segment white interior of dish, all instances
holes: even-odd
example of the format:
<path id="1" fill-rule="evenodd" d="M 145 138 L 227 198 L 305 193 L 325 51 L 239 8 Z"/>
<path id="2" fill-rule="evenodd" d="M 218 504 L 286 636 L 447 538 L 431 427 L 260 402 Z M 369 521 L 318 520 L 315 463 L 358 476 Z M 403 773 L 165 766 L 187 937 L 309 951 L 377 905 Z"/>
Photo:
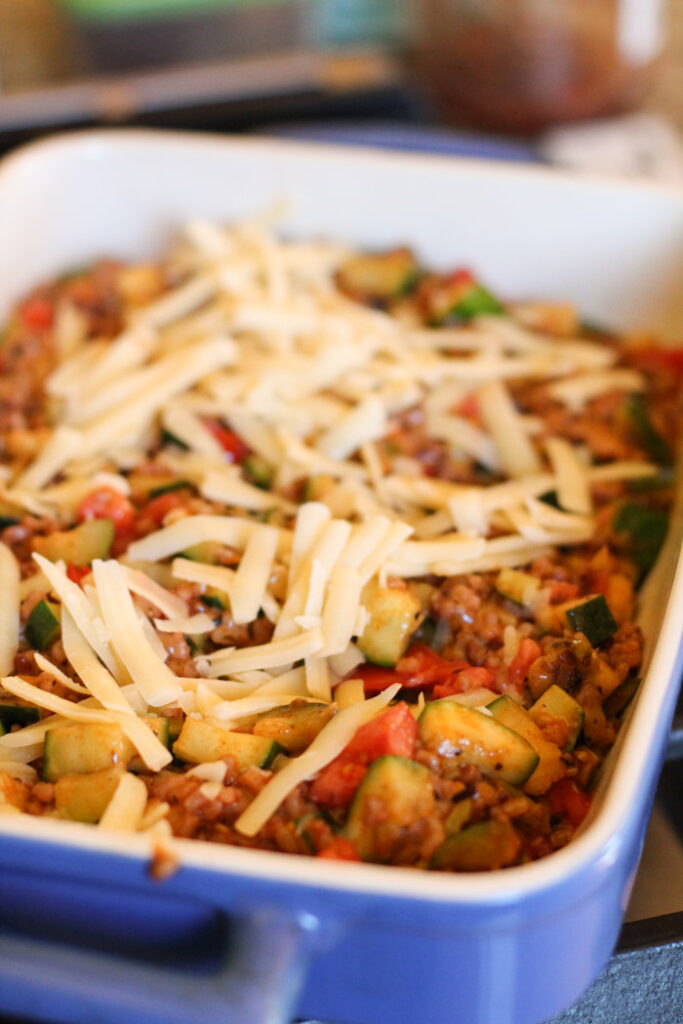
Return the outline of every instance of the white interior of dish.
<path id="1" fill-rule="evenodd" d="M 227 140 L 198 136 L 127 131 L 85 133 L 36 144 L 5 160 L 0 170 L 0 316 L 36 281 L 104 255 L 140 259 L 158 254 L 184 219 L 200 215 L 227 222 L 257 213 L 282 200 L 289 207 L 281 228 L 291 234 L 347 240 L 365 248 L 412 244 L 427 263 L 438 266 L 470 265 L 503 297 L 571 300 L 585 318 L 622 329 L 652 330 L 673 340 L 683 315 L 683 190 L 620 181 L 576 178 L 545 170 L 439 157 L 409 156 L 260 140 Z M 549 884 L 608 853 L 624 828 L 651 753 L 665 726 L 661 715 L 671 705 L 683 614 L 683 569 L 674 570 L 683 531 L 679 515 L 657 576 L 649 583 L 645 624 L 650 642 L 648 673 L 619 747 L 590 826 L 567 848 L 535 864 L 489 875 L 449 876 L 400 871 L 402 894 L 436 900 L 504 902 Z M 175 846 L 184 863 L 215 870 L 357 891 L 396 893 L 397 869 L 307 861 L 304 880 L 299 858 L 179 840 Z M 115 836 L 93 828 L 18 816 L 0 819 L 3 832 L 139 857 L 149 856 L 149 842 L 140 836 Z"/>

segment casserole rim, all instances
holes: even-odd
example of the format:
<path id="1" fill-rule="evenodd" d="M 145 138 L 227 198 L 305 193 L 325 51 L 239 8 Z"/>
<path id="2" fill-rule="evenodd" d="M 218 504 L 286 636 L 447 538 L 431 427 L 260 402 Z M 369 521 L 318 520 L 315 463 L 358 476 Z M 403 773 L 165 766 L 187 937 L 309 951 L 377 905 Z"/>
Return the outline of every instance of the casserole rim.
<path id="1" fill-rule="evenodd" d="M 460 874 L 420 871 L 383 865 L 330 863 L 277 852 L 275 861 L 270 852 L 226 846 L 201 840 L 165 839 L 182 866 L 290 883 L 306 888 L 317 887 L 352 892 L 453 903 L 501 905 L 518 901 L 531 892 L 552 888 L 590 866 L 606 871 L 617 860 L 631 821 L 631 808 L 643 803 L 654 762 L 659 769 L 660 757 L 652 758 L 653 749 L 662 747 L 668 702 L 673 710 L 674 672 L 681 653 L 681 638 L 676 624 L 683 618 L 683 564 L 679 558 L 665 613 L 649 659 L 641 690 L 619 740 L 596 810 L 590 814 L 585 829 L 564 848 L 540 860 L 492 872 Z M 97 164 L 113 148 L 144 146 L 149 152 L 176 149 L 252 151 L 255 155 L 293 152 L 311 159 L 341 163 L 401 164 L 416 168 L 439 165 L 473 169 L 491 179 L 534 178 L 539 181 L 563 182 L 578 189 L 594 186 L 667 195 L 683 207 L 683 188 L 675 185 L 626 180 L 607 175 L 579 175 L 553 169 L 462 157 L 370 151 L 365 148 L 264 138 L 222 137 L 184 132 L 141 129 L 78 131 L 33 142 L 4 158 L 0 167 L 0 193 L 9 175 L 21 175 L 44 156 L 66 151 Z M 147 861 L 159 841 L 136 835 L 108 833 L 75 823 L 4 816 L 0 820 L 0 834 Z"/>

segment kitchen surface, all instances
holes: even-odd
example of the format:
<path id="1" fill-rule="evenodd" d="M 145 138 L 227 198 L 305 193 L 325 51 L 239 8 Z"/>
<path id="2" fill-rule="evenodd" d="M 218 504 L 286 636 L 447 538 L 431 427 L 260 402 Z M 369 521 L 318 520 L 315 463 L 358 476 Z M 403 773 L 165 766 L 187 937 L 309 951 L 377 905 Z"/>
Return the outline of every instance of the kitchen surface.
<path id="1" fill-rule="evenodd" d="M 113 19 L 89 16 L 86 3 L 60 3 L 47 0 L 0 0 L 0 151 L 9 152 L 19 144 L 56 131 L 94 125 L 135 125 L 269 134 L 528 161 L 545 161 L 592 170 L 643 175 L 683 185 L 683 0 L 669 0 L 660 26 L 639 29 L 663 34 L 663 45 L 642 81 L 637 103 L 573 124 L 544 124 L 536 130 L 500 132 L 436 98 L 422 58 L 414 52 L 415 23 L 388 2 L 301 2 L 204 9 L 165 19 L 162 15 Z M 618 953 L 584 1001 L 552 1022 L 560 1024 L 679 1024 L 683 1015 L 683 727 L 680 702 Z M 646 1000 L 633 998 L 636 989 L 648 995 Z"/>

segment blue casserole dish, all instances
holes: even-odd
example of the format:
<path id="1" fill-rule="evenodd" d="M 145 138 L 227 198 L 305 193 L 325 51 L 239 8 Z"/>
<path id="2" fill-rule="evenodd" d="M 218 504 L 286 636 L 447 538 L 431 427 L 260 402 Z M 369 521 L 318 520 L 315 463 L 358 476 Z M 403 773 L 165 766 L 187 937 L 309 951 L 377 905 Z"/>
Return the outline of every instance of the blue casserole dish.
<path id="1" fill-rule="evenodd" d="M 402 869 L 317 861 L 179 840 L 161 850 L 142 836 L 115 836 L 84 826 L 17 816 L 0 818 L 0 1001 L 3 1011 L 38 1020 L 169 1022 L 285 1022 L 295 1015 L 352 1024 L 456 1024 L 539 1024 L 573 1002 L 594 980 L 611 954 L 633 882 L 682 669 L 683 570 L 677 567 L 681 530 L 680 513 L 643 599 L 642 625 L 647 637 L 647 673 L 638 699 L 608 761 L 591 814 L 577 840 L 543 861 L 490 874 L 435 875 Z M 667 336 L 683 310 L 683 191 L 647 185 L 573 178 L 550 171 L 436 157 L 360 152 L 269 140 L 232 140 L 145 132 L 96 132 L 41 142 L 7 159 L 0 170 L 0 301 L 3 311 L 35 280 L 102 254 L 138 257 L 156 253 L 179 221 L 195 214 L 228 221 L 284 198 L 291 204 L 285 230 L 379 246 L 409 240 L 430 263 L 447 265 L 455 257 L 486 269 L 487 279 L 505 295 L 570 298 L 589 318 L 623 327 L 650 327 Z"/>

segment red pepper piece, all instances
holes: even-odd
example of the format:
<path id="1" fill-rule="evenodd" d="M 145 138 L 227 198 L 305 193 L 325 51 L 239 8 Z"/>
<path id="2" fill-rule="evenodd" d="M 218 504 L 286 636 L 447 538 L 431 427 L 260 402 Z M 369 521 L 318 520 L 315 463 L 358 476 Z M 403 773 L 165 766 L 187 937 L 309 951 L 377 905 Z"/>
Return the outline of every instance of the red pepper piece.
<path id="1" fill-rule="evenodd" d="M 591 796 L 580 789 L 574 780 L 566 777 L 551 785 L 546 794 L 546 798 L 552 814 L 559 817 L 565 817 L 572 827 L 577 828 L 583 821 L 591 805 Z"/>
<path id="2" fill-rule="evenodd" d="M 352 843 L 347 839 L 343 837 L 336 837 L 331 843 L 316 855 L 320 858 L 357 862 L 361 861 Z"/>
<path id="3" fill-rule="evenodd" d="M 222 447 L 226 455 L 227 461 L 234 463 L 241 463 L 249 455 L 250 451 L 248 447 L 236 433 L 218 421 L 208 419 L 203 420 L 205 426 Z"/>

